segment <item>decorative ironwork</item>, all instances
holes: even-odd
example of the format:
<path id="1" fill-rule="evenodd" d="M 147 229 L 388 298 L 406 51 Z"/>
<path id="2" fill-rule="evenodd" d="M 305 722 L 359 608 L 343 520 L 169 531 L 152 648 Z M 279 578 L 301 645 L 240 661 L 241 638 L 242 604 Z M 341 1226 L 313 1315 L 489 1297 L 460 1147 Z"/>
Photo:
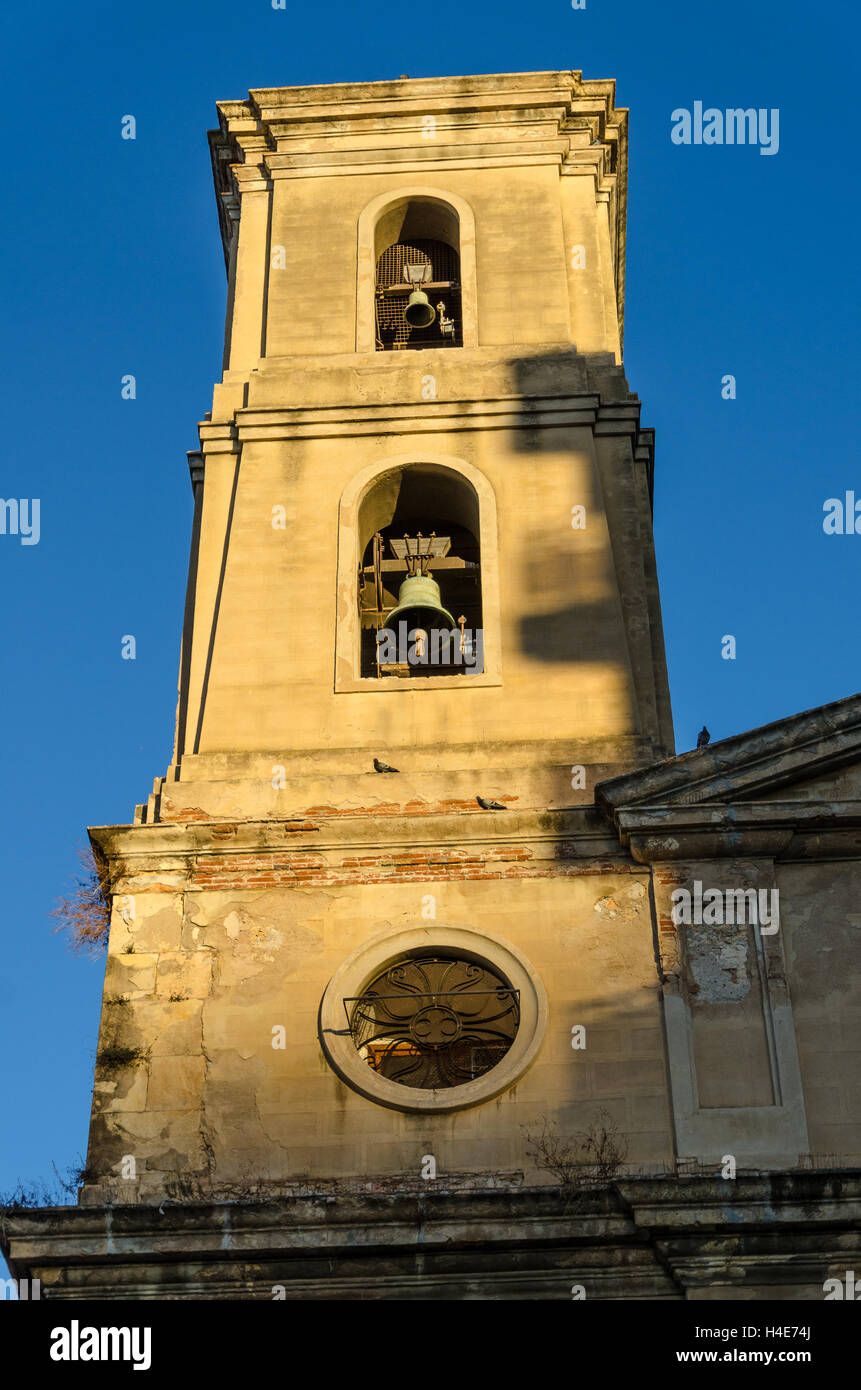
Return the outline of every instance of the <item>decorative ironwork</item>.
<path id="1" fill-rule="evenodd" d="M 519 992 L 511 988 L 488 965 L 454 957 L 428 956 L 403 959 L 376 977 L 361 996 L 343 1000 L 351 1034 L 358 1051 L 372 1069 L 386 1078 L 410 1087 L 432 1089 L 461 1085 L 486 1073 L 501 1060 L 514 1041 L 519 1023 Z"/>

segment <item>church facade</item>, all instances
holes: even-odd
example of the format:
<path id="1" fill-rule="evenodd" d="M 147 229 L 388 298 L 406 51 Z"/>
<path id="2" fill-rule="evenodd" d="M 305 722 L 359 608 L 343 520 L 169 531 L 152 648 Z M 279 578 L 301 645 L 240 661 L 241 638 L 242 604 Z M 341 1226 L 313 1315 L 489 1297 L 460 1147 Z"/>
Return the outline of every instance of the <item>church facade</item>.
<path id="1" fill-rule="evenodd" d="M 612 82 L 548 72 L 252 91 L 247 101 L 222 102 L 210 145 L 229 287 L 224 371 L 189 461 L 194 511 L 173 762 L 129 824 L 89 832 L 112 889 L 112 916 L 85 1183 L 78 1208 L 10 1215 L 3 1238 L 12 1270 L 55 1298 L 815 1298 L 861 1260 L 861 913 L 861 697 L 853 697 L 693 751 L 675 755 L 652 530 L 653 439 L 622 369 L 627 123 Z"/>

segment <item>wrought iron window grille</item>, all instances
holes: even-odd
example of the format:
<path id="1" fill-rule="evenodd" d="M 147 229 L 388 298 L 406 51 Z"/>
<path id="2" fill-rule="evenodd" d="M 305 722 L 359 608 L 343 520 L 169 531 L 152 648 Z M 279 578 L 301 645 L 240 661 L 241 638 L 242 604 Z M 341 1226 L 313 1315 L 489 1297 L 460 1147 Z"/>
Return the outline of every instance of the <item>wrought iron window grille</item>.
<path id="1" fill-rule="evenodd" d="M 436 957 L 407 960 L 385 970 L 362 995 L 343 999 L 350 1034 L 358 1053 L 374 1071 L 400 1084 L 425 1089 L 457 1086 L 481 1076 L 499 1062 L 513 1043 L 520 1021 L 519 991 L 505 984 L 486 966 L 469 961 Z"/>

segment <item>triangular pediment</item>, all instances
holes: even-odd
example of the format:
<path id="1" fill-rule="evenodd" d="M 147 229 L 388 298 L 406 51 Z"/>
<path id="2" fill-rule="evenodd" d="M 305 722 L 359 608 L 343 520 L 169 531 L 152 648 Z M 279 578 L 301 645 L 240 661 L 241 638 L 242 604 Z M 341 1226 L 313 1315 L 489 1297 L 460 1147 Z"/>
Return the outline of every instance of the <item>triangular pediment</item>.
<path id="1" fill-rule="evenodd" d="M 810 806 L 823 802 L 861 803 L 861 693 L 785 718 L 602 783 L 596 789 L 596 802 L 607 818 L 616 819 L 622 810 L 651 807 L 687 807 L 705 803 L 717 806 L 742 803 L 773 803 L 784 811 L 789 803 Z"/>

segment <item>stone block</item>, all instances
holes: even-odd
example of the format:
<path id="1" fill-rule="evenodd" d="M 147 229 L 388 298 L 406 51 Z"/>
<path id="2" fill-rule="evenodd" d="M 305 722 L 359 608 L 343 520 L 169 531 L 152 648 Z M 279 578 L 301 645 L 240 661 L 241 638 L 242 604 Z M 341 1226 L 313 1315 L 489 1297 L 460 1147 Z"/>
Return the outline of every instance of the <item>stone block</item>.
<path id="1" fill-rule="evenodd" d="M 151 1058 L 148 1103 L 153 1109 L 168 1111 L 200 1110 L 203 1100 L 203 1091 L 206 1063 L 204 1056 L 160 1055 Z"/>

